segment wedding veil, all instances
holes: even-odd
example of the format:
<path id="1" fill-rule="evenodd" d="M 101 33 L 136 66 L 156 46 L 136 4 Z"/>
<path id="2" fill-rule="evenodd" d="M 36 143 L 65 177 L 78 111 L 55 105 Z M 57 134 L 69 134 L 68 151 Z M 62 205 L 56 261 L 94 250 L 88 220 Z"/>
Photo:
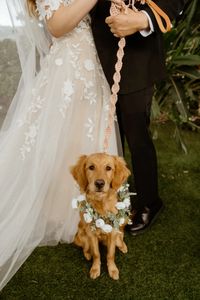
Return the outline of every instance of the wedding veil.
<path id="1" fill-rule="evenodd" d="M 19 113 L 25 104 L 26 98 L 24 95 L 26 91 L 30 91 L 34 83 L 34 79 L 45 56 L 49 50 L 51 40 L 42 23 L 34 17 L 31 18 L 28 13 L 26 0 L 6 0 L 15 35 L 18 52 L 21 65 L 22 75 L 17 90 L 3 124 L 0 134 L 0 140 L 1 156 L 0 158 L 1 166 L 3 166 L 11 149 L 7 148 L 6 147 L 10 132 L 15 125 Z M 20 173 L 18 166 L 14 173 L 11 169 L 8 178 L 1 178 L 2 185 L 1 186 L 0 217 L 0 290 L 3 288 L 38 244 L 37 237 L 36 237 L 30 242 L 32 233 L 31 228 L 22 228 L 20 227 L 22 223 L 20 216 L 22 208 L 20 203 L 16 203 L 14 198 L 12 195 L 12 201 L 7 201 L 11 192 L 9 189 L 9 185 L 14 185 L 14 181 L 17 181 L 17 172 Z M 26 216 L 25 214 L 31 206 L 31 202 L 28 207 L 24 209 L 24 220 Z M 6 173 L 1 176 L 6 177 Z M 22 230 L 21 237 L 19 235 Z M 2 175 L 3 170 L 1 170 Z"/>
<path id="2" fill-rule="evenodd" d="M 11 107 L 5 119 L 4 123 L 2 127 L 2 131 L 6 130 L 9 126 L 13 119 L 15 110 L 19 107 L 20 95 L 22 92 L 24 86 L 31 88 L 36 74 L 41 63 L 46 54 L 48 53 L 51 42 L 51 38 L 47 31 L 46 31 L 43 23 L 34 17 L 30 17 L 27 6 L 27 0 L 6 0 L 7 5 L 15 36 L 16 43 L 21 66 L 22 74 L 15 97 L 13 99 Z"/>

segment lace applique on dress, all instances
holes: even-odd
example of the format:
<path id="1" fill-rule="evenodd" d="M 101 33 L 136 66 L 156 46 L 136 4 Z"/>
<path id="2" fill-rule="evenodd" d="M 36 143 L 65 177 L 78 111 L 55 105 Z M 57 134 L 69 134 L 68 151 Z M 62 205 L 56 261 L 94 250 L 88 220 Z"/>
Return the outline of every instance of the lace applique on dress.
<path id="1" fill-rule="evenodd" d="M 45 98 L 41 98 L 39 95 L 30 105 L 27 112 L 25 119 L 19 119 L 17 122 L 18 127 L 21 127 L 25 125 L 27 127 L 25 133 L 24 132 L 25 138 L 24 142 L 20 149 L 22 160 L 25 160 L 26 156 L 26 154 L 30 152 L 33 145 L 35 144 L 37 135 L 39 130 L 39 125 L 40 127 L 39 120 L 40 116 L 39 115 L 39 111 L 42 109 Z M 36 92 L 34 88 L 32 91 L 32 95 L 34 96 Z"/>
<path id="2" fill-rule="evenodd" d="M 94 137 L 95 121 L 95 116 L 92 121 L 92 118 L 88 118 L 86 124 L 85 122 L 85 126 L 87 129 L 87 136 L 91 141 L 92 142 L 94 141 Z"/>
<path id="3" fill-rule="evenodd" d="M 71 103 L 72 101 L 72 95 L 74 94 L 75 90 L 74 91 L 74 86 L 73 82 L 69 79 L 67 79 L 64 83 L 62 91 L 63 96 L 63 100 L 60 106 L 59 110 L 61 114 L 63 117 L 64 119 L 66 116 L 66 111 Z"/>
<path id="4" fill-rule="evenodd" d="M 67 5 L 73 2 L 73 0 L 36 0 L 37 11 L 39 15 L 39 19 L 41 20 L 45 20 L 45 18 L 50 19 L 52 16 L 54 11 L 55 11 L 59 8 L 61 4 Z"/>

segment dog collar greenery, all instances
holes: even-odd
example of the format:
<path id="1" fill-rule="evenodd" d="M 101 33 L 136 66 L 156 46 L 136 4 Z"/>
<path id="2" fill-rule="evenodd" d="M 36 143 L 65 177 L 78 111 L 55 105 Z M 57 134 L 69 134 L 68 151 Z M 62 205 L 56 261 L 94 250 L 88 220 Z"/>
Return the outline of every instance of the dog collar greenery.
<path id="1" fill-rule="evenodd" d="M 101 216 L 87 201 L 85 195 L 82 194 L 76 198 L 75 197 L 72 201 L 72 207 L 75 209 L 79 209 L 79 211 L 83 213 L 83 216 L 86 223 L 89 223 L 93 231 L 97 229 L 101 229 L 103 231 L 107 233 L 111 232 L 113 229 L 118 230 L 119 230 L 120 226 L 124 224 L 131 224 L 130 214 L 131 216 L 130 207 L 130 197 L 131 193 L 129 193 L 129 184 L 123 184 L 118 191 L 118 202 L 116 203 L 116 207 L 118 211 L 118 213 L 116 214 L 109 212 L 105 216 Z"/>

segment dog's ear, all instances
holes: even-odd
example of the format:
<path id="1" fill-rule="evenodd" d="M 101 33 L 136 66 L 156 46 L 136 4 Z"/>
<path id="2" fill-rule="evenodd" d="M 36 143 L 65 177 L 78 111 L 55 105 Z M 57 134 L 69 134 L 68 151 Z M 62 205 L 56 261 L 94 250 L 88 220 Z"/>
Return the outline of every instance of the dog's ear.
<path id="1" fill-rule="evenodd" d="M 125 160 L 122 157 L 114 156 L 115 162 L 115 171 L 114 176 L 112 182 L 112 188 L 116 190 L 120 188 L 120 187 L 127 179 L 130 175 L 131 173 L 129 169 L 127 168 Z"/>
<path id="2" fill-rule="evenodd" d="M 79 185 L 81 192 L 85 192 L 87 187 L 88 183 L 86 176 L 85 169 L 85 165 L 87 156 L 85 155 L 81 155 L 79 159 L 75 166 L 72 166 L 70 169 L 72 175 Z"/>

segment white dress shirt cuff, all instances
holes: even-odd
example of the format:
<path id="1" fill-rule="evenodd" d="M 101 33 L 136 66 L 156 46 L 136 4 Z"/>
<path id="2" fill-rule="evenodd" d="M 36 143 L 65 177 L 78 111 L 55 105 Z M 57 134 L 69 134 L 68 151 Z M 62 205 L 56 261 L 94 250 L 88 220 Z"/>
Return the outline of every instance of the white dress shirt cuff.
<path id="1" fill-rule="evenodd" d="M 149 15 L 146 11 L 142 10 L 140 11 L 142 12 L 147 16 L 149 24 L 149 29 L 139 30 L 141 31 L 139 31 L 142 36 L 145 37 L 149 36 L 153 31 L 154 33 L 154 27 L 151 19 Z"/>

